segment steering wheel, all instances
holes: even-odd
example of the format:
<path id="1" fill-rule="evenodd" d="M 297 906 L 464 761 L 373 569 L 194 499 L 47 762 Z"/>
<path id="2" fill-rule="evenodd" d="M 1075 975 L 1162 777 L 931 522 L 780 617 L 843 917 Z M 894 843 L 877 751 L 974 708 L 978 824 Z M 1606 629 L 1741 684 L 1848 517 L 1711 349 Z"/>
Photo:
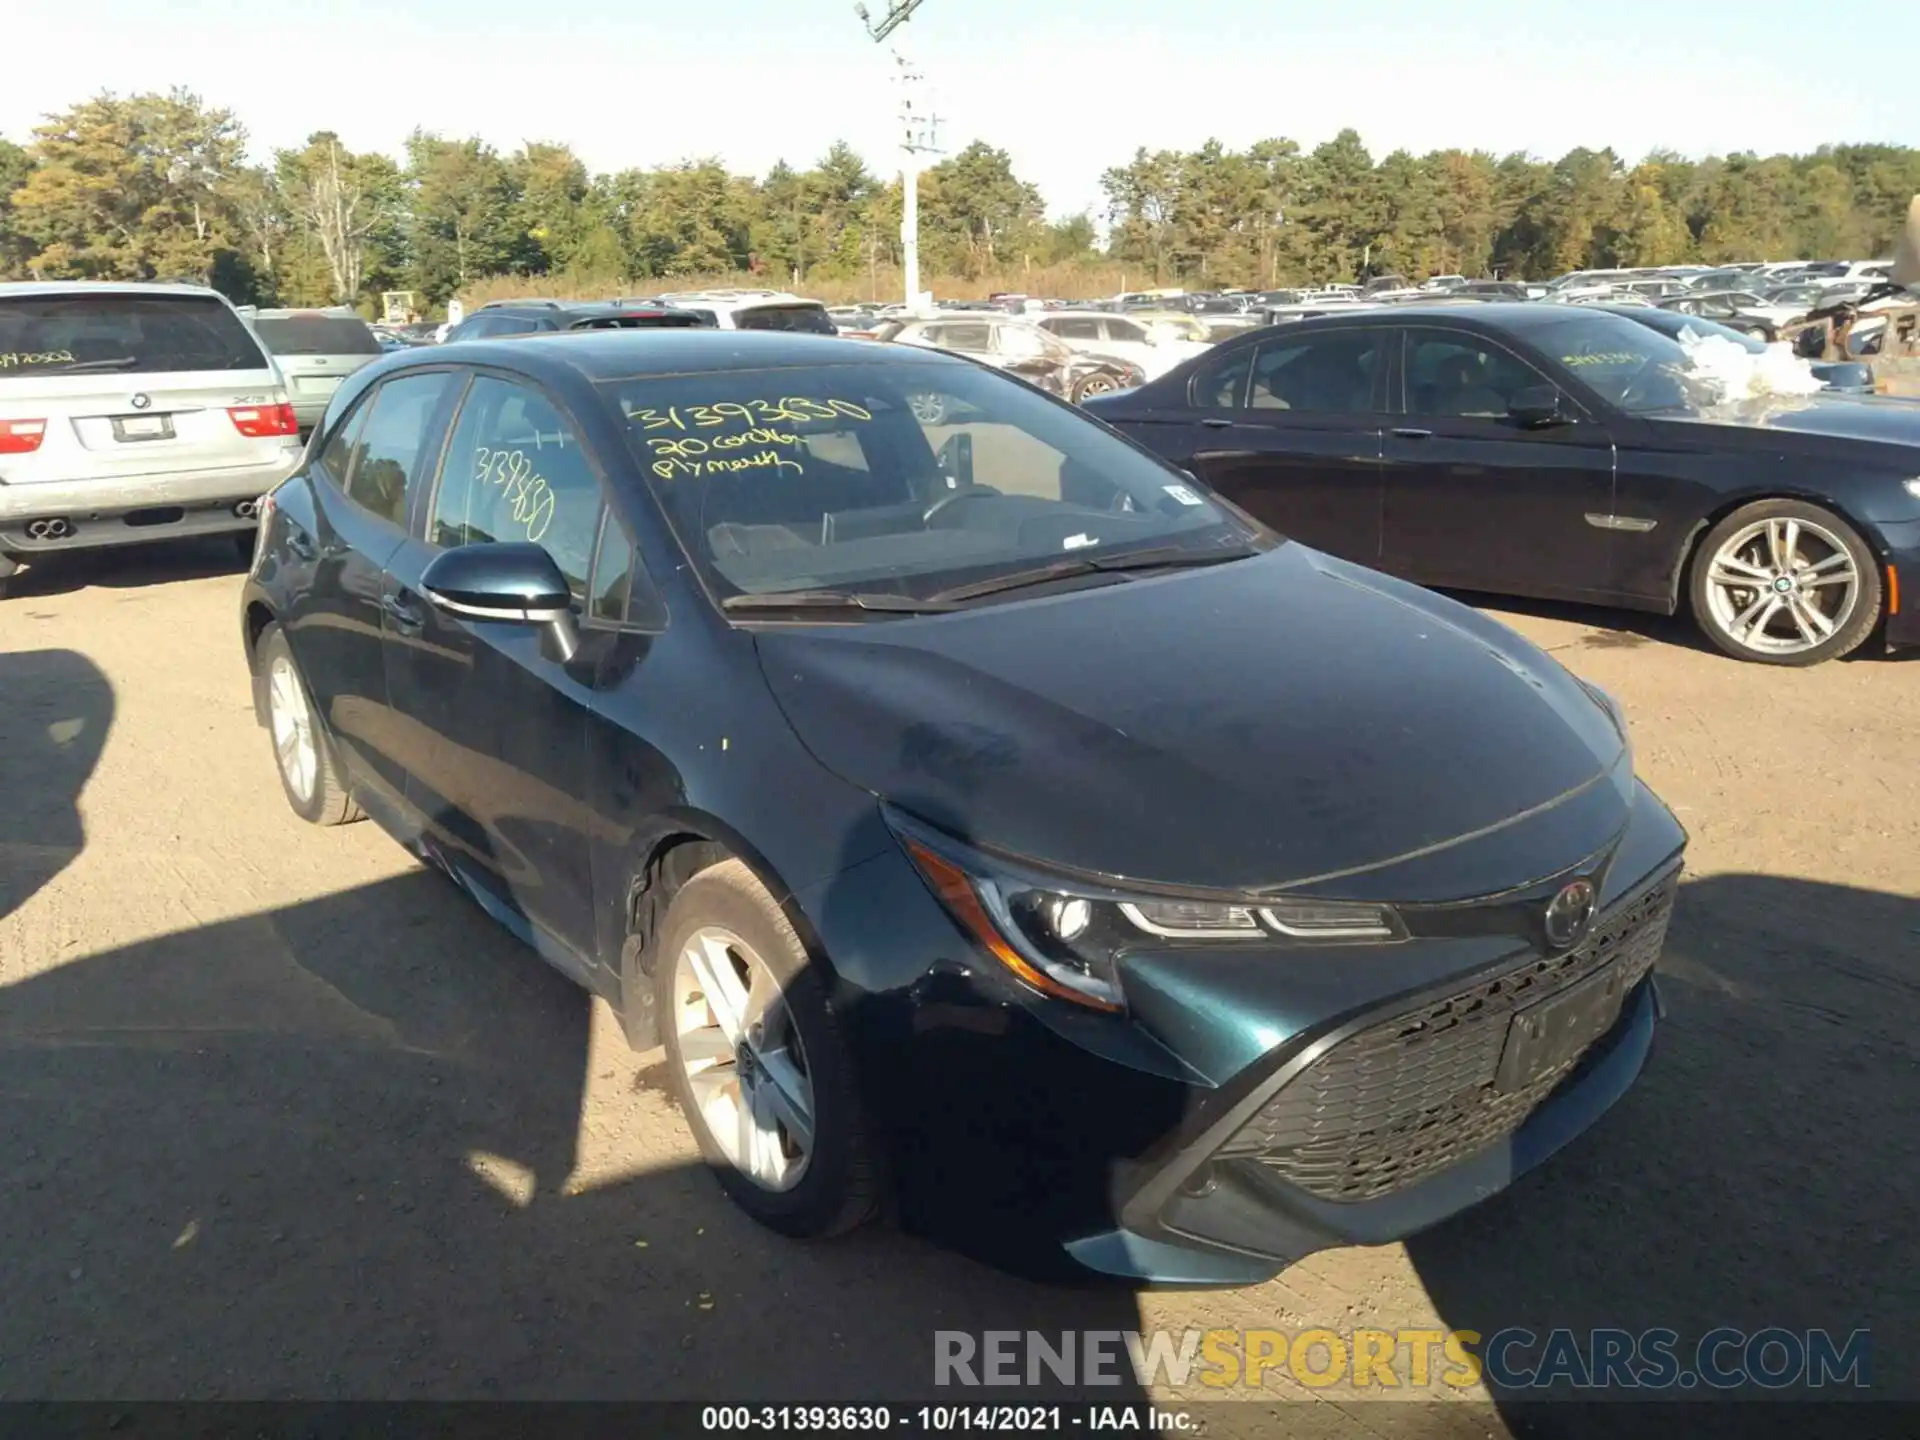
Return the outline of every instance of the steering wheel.
<path id="1" fill-rule="evenodd" d="M 929 525 L 938 514 L 960 501 L 988 496 L 998 496 L 1002 493 L 992 486 L 981 484 L 972 484 L 939 496 L 925 511 L 922 517 L 923 525 Z"/>

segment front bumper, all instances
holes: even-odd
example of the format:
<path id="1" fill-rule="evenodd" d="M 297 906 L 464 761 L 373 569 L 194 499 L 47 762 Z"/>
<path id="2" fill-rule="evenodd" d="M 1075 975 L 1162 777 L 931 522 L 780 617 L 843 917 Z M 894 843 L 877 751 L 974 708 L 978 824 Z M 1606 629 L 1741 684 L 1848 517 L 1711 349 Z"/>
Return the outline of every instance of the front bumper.
<path id="1" fill-rule="evenodd" d="M 1195 1285 L 1252 1285 L 1321 1248 L 1398 1241 L 1496 1193 L 1586 1129 L 1628 1089 L 1649 1052 L 1657 1009 L 1652 979 L 1679 875 L 1685 832 L 1642 786 L 1631 822 L 1606 864 L 1599 917 L 1585 942 L 1551 957 L 1512 937 L 1425 938 L 1347 952 L 1174 954 L 1127 973 L 1127 1020 L 1032 997 L 964 943 L 935 902 L 904 904 L 919 882 L 903 857 L 875 859 L 861 884 L 843 876 L 803 902 L 845 978 L 867 954 L 935 958 L 917 978 L 842 996 L 865 1099 L 894 1156 L 905 1223 L 992 1262 L 1048 1278 L 1092 1271 L 1132 1281 Z M 1607 1032 L 1516 1081 L 1500 1067 L 1516 1012 L 1607 974 L 1620 1005 Z M 1532 885 L 1509 898 L 1531 915 Z"/>
<path id="2" fill-rule="evenodd" d="M 1885 634 L 1886 645 L 1893 649 L 1920 647 L 1920 520 L 1884 522 L 1878 527 L 1887 548 L 1887 566 L 1892 579 L 1882 578 L 1891 593 L 1887 597 L 1888 612 Z"/>
<path id="3" fill-rule="evenodd" d="M 256 500 L 282 483 L 298 464 L 301 451 L 289 447 L 284 458 L 271 464 L 161 474 L 10 485 L 0 483 L 0 553 L 20 555 L 138 543 L 184 535 L 250 529 L 256 522 L 252 514 L 237 514 L 234 506 Z M 55 536 L 28 534 L 33 521 L 65 520 L 64 532 Z"/>

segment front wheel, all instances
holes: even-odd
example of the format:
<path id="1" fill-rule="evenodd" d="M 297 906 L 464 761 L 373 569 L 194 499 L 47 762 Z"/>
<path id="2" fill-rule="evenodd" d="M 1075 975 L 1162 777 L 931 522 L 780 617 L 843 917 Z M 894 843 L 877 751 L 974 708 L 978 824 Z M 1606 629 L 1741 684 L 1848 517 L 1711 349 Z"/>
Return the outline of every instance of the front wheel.
<path id="1" fill-rule="evenodd" d="M 680 1105 L 710 1166 L 731 1198 L 761 1224 L 794 1238 L 825 1237 L 853 1229 L 874 1214 L 877 1198 L 876 1168 L 855 1090 L 852 1069 L 821 979 L 785 913 L 743 862 L 724 861 L 690 878 L 669 905 L 654 966 L 660 1024 Z"/>
<path id="2" fill-rule="evenodd" d="M 1770 500 L 1743 507 L 1716 525 L 1701 542 L 1692 567 L 1690 591 L 1695 620 L 1714 645 L 1739 659 L 1785 666 L 1808 666 L 1849 654 L 1866 640 L 1879 620 L 1882 596 L 1879 570 L 1870 549 L 1851 527 L 1821 507 L 1793 500 Z"/>
<path id="3" fill-rule="evenodd" d="M 1110 375 L 1097 373 L 1086 377 L 1079 382 L 1071 398 L 1074 404 L 1079 404 L 1093 396 L 1113 393 L 1121 388 L 1118 380 Z"/>
<path id="4" fill-rule="evenodd" d="M 909 394 L 907 399 L 910 410 L 922 425 L 937 426 L 944 424 L 948 417 L 948 405 L 945 397 L 936 393 Z"/>

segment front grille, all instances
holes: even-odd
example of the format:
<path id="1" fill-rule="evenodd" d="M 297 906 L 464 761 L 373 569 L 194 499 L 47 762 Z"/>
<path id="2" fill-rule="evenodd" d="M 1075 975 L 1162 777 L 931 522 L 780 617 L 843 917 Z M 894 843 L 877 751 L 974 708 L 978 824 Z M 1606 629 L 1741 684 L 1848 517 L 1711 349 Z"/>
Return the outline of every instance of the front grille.
<path id="1" fill-rule="evenodd" d="M 1615 964 L 1623 966 L 1626 993 L 1650 972 L 1662 947 L 1677 887 L 1677 875 L 1599 920 L 1588 940 L 1574 950 L 1535 961 L 1361 1030 L 1335 1045 L 1289 1082 L 1219 1150 L 1217 1159 L 1253 1158 L 1318 1198 L 1348 1202 L 1372 1199 L 1415 1183 L 1513 1133 L 1579 1063 L 1579 1055 L 1513 1091 L 1496 1091 L 1495 1081 L 1512 1014 Z"/>

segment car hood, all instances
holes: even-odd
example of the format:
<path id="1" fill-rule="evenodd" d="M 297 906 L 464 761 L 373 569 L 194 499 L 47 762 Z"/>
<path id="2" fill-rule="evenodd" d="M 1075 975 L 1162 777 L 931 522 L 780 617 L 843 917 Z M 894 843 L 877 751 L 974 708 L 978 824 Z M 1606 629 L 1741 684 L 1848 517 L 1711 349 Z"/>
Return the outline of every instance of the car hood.
<path id="1" fill-rule="evenodd" d="M 1653 416 L 1653 421 L 1686 424 L 1713 424 L 1739 430 L 1765 430 L 1777 437 L 1780 431 L 1824 439 L 1920 446 L 1920 406 L 1887 397 L 1827 392 L 1803 396 L 1774 396 L 1683 416 Z"/>
<path id="2" fill-rule="evenodd" d="M 970 843 L 1094 876 L 1208 890 L 1248 891 L 1326 883 L 1475 840 L 1580 797 L 1581 833 L 1555 828 L 1566 854 L 1512 846 L 1493 868 L 1506 885 L 1533 880 L 1593 854 L 1624 827 L 1633 791 L 1623 738 L 1611 718 L 1563 668 L 1529 643 L 1466 607 L 1289 542 L 1258 558 L 939 616 L 759 632 L 756 645 L 769 685 L 797 734 L 821 762 L 850 782 Z"/>

